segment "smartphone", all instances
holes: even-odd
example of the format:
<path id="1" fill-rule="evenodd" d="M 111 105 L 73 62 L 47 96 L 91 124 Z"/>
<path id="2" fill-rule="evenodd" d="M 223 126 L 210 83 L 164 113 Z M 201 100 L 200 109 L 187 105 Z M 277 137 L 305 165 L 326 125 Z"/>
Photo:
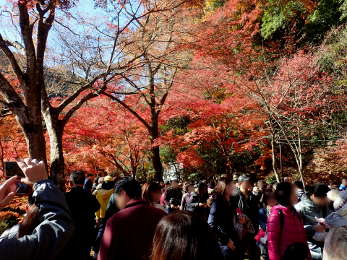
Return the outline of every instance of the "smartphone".
<path id="1" fill-rule="evenodd" d="M 9 178 L 13 176 L 25 177 L 24 173 L 22 171 L 18 165 L 17 162 L 13 162 L 9 161 L 7 162 L 5 162 L 4 165 L 5 174 L 6 178 Z"/>

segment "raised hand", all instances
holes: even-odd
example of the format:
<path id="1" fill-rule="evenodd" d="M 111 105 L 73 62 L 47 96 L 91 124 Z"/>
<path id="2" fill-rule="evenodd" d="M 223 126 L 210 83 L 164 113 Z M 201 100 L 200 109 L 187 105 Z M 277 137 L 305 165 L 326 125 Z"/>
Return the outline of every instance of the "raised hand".
<path id="1" fill-rule="evenodd" d="M 18 166 L 20 167 L 23 172 L 25 176 L 21 181 L 29 185 L 32 185 L 39 181 L 47 179 L 48 177 L 45 165 L 43 161 L 39 161 L 35 159 L 26 158 L 26 159 L 17 161 Z"/>
<path id="2" fill-rule="evenodd" d="M 16 183 L 18 182 L 18 178 L 17 176 L 13 176 L 2 184 L 0 187 L 0 209 L 6 206 L 14 197 L 16 193 L 17 186 Z"/>

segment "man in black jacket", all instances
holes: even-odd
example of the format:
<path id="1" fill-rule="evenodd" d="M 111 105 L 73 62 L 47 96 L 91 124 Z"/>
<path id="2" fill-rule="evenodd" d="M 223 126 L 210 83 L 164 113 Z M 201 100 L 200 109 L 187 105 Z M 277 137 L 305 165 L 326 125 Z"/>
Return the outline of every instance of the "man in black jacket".
<path id="1" fill-rule="evenodd" d="M 241 239 L 242 248 L 246 251 L 248 251 L 249 257 L 252 260 L 259 260 L 259 251 L 256 245 L 256 242 L 254 238 L 258 230 L 258 221 L 259 201 L 257 197 L 252 193 L 252 184 L 250 176 L 246 175 L 241 175 L 238 180 L 239 190 L 237 194 L 233 198 L 233 202 L 236 208 L 239 215 L 239 222 L 243 225 L 243 229 L 242 233 L 245 233 Z"/>
<path id="2" fill-rule="evenodd" d="M 77 171 L 70 174 L 70 181 L 72 182 L 73 186 L 70 192 L 66 193 L 66 199 L 72 215 L 75 224 L 76 230 L 74 234 L 73 238 L 69 244 L 67 258 L 71 259 L 80 260 L 89 259 L 91 247 L 96 239 L 95 218 L 95 212 L 99 209 L 100 205 L 95 197 L 83 188 L 85 181 L 85 173 L 82 171 Z"/>

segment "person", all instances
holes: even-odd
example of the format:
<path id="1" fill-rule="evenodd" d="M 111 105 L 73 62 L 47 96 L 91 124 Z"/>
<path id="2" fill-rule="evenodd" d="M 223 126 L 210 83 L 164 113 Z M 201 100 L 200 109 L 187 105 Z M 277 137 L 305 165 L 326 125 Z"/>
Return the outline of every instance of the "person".
<path id="1" fill-rule="evenodd" d="M 253 189 L 253 193 L 256 197 L 258 202 L 259 202 L 259 206 L 261 206 L 261 203 L 263 198 L 262 198 L 266 188 L 266 183 L 262 180 L 258 180 L 256 184 Z"/>
<path id="2" fill-rule="evenodd" d="M 71 212 L 71 213 L 76 229 L 72 239 L 69 243 L 66 255 L 63 259 L 82 260 L 89 259 L 90 255 L 91 248 L 93 244 L 96 237 L 95 222 L 95 212 L 100 208 L 100 204 L 95 197 L 83 188 L 85 180 L 85 173 L 82 171 L 75 171 L 70 174 L 70 180 L 73 186 L 71 190 L 65 194 L 66 200 Z"/>
<path id="3" fill-rule="evenodd" d="M 191 183 L 187 183 L 185 186 L 185 192 L 186 192 L 182 197 L 181 203 L 180 210 L 188 211 L 192 212 L 194 209 L 192 205 L 193 197 L 195 196 L 194 185 Z"/>
<path id="4" fill-rule="evenodd" d="M 225 260 L 234 259 L 240 259 L 240 255 L 238 251 L 239 245 L 239 240 L 238 235 L 234 227 L 234 223 L 236 222 L 236 210 L 233 204 L 231 198 L 234 191 L 235 187 L 233 182 L 227 178 L 221 178 L 215 188 L 215 196 L 212 203 L 208 219 L 208 223 L 211 228 L 215 233 L 217 237 L 223 256 Z"/>
<path id="5" fill-rule="evenodd" d="M 149 259 L 152 248 L 152 243 L 156 227 L 158 223 L 166 214 L 164 211 L 151 206 L 145 201 L 141 199 L 141 187 L 138 182 L 130 178 L 124 178 L 116 183 L 115 188 L 116 197 L 115 197 L 117 205 L 120 211 L 113 215 L 107 222 L 101 243 L 100 250 L 98 256 L 98 260 L 114 260 L 118 259 L 125 260 L 138 260 Z"/>
<path id="6" fill-rule="evenodd" d="M 287 249 L 296 243 L 304 244 L 306 247 L 307 254 L 309 254 L 309 250 L 307 244 L 307 240 L 302 218 L 295 210 L 294 206 L 297 202 L 296 190 L 294 185 L 288 182 L 278 183 L 275 193 L 275 197 L 279 205 L 272 207 L 267 226 L 268 242 L 268 251 L 270 260 L 282 260 Z"/>
<path id="7" fill-rule="evenodd" d="M 324 246 L 323 255 L 323 260 L 345 260 L 347 255 L 347 195 L 347 191 L 340 192 L 336 190 L 328 191 L 327 197 L 333 202 L 334 209 L 337 211 L 328 215 L 325 220 L 325 224 L 329 227 L 329 232 L 326 238 Z"/>
<path id="8" fill-rule="evenodd" d="M 104 177 L 98 177 L 95 181 L 95 183 L 93 185 L 93 190 L 92 188 L 94 195 L 95 193 L 95 191 L 102 189 L 102 185 L 104 181 Z"/>
<path id="9" fill-rule="evenodd" d="M 266 188 L 266 184 L 264 180 L 258 180 L 257 185 L 257 186 L 261 192 L 264 192 Z"/>
<path id="10" fill-rule="evenodd" d="M 252 223 L 255 227 L 258 226 L 258 222 L 257 215 L 259 209 L 258 204 L 259 206 L 259 202 L 256 196 L 253 195 L 252 190 L 252 184 L 250 176 L 246 175 L 241 175 L 238 180 L 239 185 L 239 189 L 238 191 L 233 197 L 235 204 L 242 212 L 245 215 L 250 219 Z"/>
<path id="11" fill-rule="evenodd" d="M 48 178 L 44 162 L 33 159 L 18 160 L 18 164 L 25 176 L 22 182 L 33 187 L 33 192 L 30 198 L 30 206 L 26 216 L 22 222 L 3 233 L 0 238 L 0 251 L 1 259 L 22 260 L 30 259 L 33 260 L 55 260 L 62 259 L 61 256 L 74 231 L 73 222 L 64 195 Z M 12 177 L 3 184 L 0 188 L 0 201 L 3 208 L 15 194 L 18 181 L 17 177 Z"/>
<path id="12" fill-rule="evenodd" d="M 256 196 L 252 192 L 252 184 L 250 176 L 246 175 L 241 175 L 238 180 L 239 184 L 239 189 L 236 195 L 233 196 L 233 202 L 236 206 L 238 215 L 241 220 L 237 228 L 241 242 L 241 247 L 243 250 L 242 254 L 244 255 L 248 253 L 250 259 L 259 259 L 260 253 L 254 238 L 258 231 L 258 219 L 259 201 Z"/>
<path id="13" fill-rule="evenodd" d="M 343 191 L 347 190 L 347 179 L 345 178 L 343 178 L 341 183 L 339 187 L 340 192 L 341 191 Z"/>
<path id="14" fill-rule="evenodd" d="M 192 212 L 206 222 L 207 222 L 208 217 L 210 209 L 208 203 L 210 196 L 209 198 L 208 190 L 208 186 L 205 181 L 204 183 L 203 181 L 198 184 L 197 189 L 197 193 L 194 193 L 193 199 L 192 200 L 190 204 L 191 209 L 192 207 Z"/>
<path id="15" fill-rule="evenodd" d="M 170 186 L 170 182 L 168 181 L 166 181 L 162 190 L 162 194 L 160 200 L 161 207 L 162 205 L 165 209 L 166 208 L 169 206 L 166 203 L 165 196 L 166 198 L 166 193 L 168 189 Z"/>
<path id="16" fill-rule="evenodd" d="M 332 212 L 329 205 L 330 203 L 327 194 L 330 190 L 327 185 L 318 183 L 311 186 L 306 187 L 307 191 L 307 196 L 304 196 L 301 201 L 295 207 L 297 211 L 303 219 L 306 232 L 307 236 L 312 258 L 316 260 L 321 260 L 322 258 L 325 237 L 327 236 L 326 227 L 322 222 L 322 218 L 323 219 Z"/>
<path id="17" fill-rule="evenodd" d="M 165 209 L 160 203 L 160 199 L 162 194 L 161 187 L 158 183 L 154 182 L 150 182 L 152 183 L 145 183 L 142 187 L 142 199 L 144 200 L 152 206 L 156 208 L 158 208 L 164 211 L 165 211 Z"/>
<path id="18" fill-rule="evenodd" d="M 283 180 L 284 182 L 288 182 L 291 183 L 290 178 L 291 177 L 284 177 Z"/>
<path id="19" fill-rule="evenodd" d="M 256 242 L 257 240 L 257 245 L 260 249 L 261 259 L 268 259 L 267 242 L 267 223 L 272 207 L 276 206 L 277 205 L 277 201 L 276 201 L 274 192 L 270 191 L 265 191 L 262 197 L 262 206 L 259 210 L 258 214 L 259 226 L 260 228 L 257 235 L 255 237 Z"/>
<path id="20" fill-rule="evenodd" d="M 113 192 L 114 184 L 113 180 L 111 176 L 106 176 L 103 181 L 101 189 L 95 191 L 94 194 L 100 205 L 99 211 L 98 209 L 95 214 L 97 219 L 98 223 L 102 222 L 105 217 L 106 212 L 106 208 L 108 204 L 110 198 Z"/>
<path id="21" fill-rule="evenodd" d="M 190 212 L 181 212 L 183 211 L 174 213 L 163 218 L 158 225 L 154 236 L 151 260 L 198 260 L 205 259 L 222 260 L 222 256 L 215 238 L 209 229 L 207 224 L 198 217 Z"/>
<path id="22" fill-rule="evenodd" d="M 304 186 L 302 182 L 303 181 L 295 181 L 294 184 L 296 188 L 297 198 L 298 196 L 298 202 L 300 202 L 305 195 Z"/>
<path id="23" fill-rule="evenodd" d="M 115 199 L 117 195 L 113 192 L 110 197 L 105 211 L 105 216 L 103 220 L 98 222 L 96 227 L 97 231 L 96 239 L 93 248 L 93 249 L 96 255 L 99 251 L 101 240 L 102 239 L 106 224 L 108 220 L 109 219 L 120 210 L 118 208 L 116 203 L 116 199 Z"/>
<path id="24" fill-rule="evenodd" d="M 167 205 L 167 209 L 169 213 L 173 212 L 179 209 L 180 205 L 181 205 L 182 195 L 182 191 L 177 180 L 178 179 L 173 179 L 170 186 L 167 190 L 165 194 L 165 204 Z"/>
<path id="25" fill-rule="evenodd" d="M 85 178 L 85 182 L 83 187 L 87 192 L 92 193 L 93 184 L 94 184 L 95 175 L 90 173 L 87 176 L 87 178 Z"/>

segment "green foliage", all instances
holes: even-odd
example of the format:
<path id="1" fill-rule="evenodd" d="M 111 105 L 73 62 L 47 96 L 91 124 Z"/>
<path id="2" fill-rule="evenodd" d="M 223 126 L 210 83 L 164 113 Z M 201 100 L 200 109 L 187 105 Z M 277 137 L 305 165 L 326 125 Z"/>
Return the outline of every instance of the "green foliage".
<path id="1" fill-rule="evenodd" d="M 347 25 L 346 25 L 334 30 L 328 36 L 326 40 L 326 44 L 325 48 L 321 51 L 321 56 L 318 62 L 321 70 L 330 74 L 334 77 L 334 83 L 336 87 L 343 86 L 347 86 L 347 61 L 346 63 L 347 55 L 346 51 L 347 49 Z"/>
<path id="2" fill-rule="evenodd" d="M 308 18 L 308 22 L 305 28 L 305 32 L 306 36 L 310 41 L 317 42 L 321 41 L 324 35 L 331 27 L 339 25 L 346 17 L 346 10 L 347 0 L 320 0 L 316 8 L 313 12 Z"/>
<path id="3" fill-rule="evenodd" d="M 341 4 L 340 9 L 341 15 L 340 19 L 342 22 L 347 20 L 347 0 L 340 0 Z"/>
<path id="4" fill-rule="evenodd" d="M 217 8 L 221 7 L 225 4 L 226 0 L 206 0 L 205 5 L 205 12 L 207 13 L 215 11 Z"/>
<path id="5" fill-rule="evenodd" d="M 162 132 L 166 132 L 170 130 L 173 130 L 176 135 L 181 135 L 187 133 L 188 131 L 187 127 L 190 122 L 191 122 L 189 117 L 187 116 L 179 116 L 181 117 L 176 117 L 169 119 L 165 125 L 161 126 L 161 130 Z"/>
<path id="6" fill-rule="evenodd" d="M 18 218 L 15 216 L 11 214 L 9 214 L 5 217 L 2 217 L 1 221 L 0 219 L 0 235 L 6 230 L 12 227 L 17 224 L 18 224 Z"/>
<path id="7" fill-rule="evenodd" d="M 276 183 L 277 183 L 276 177 L 273 173 L 273 175 L 270 175 L 265 178 L 265 182 L 268 184 L 272 185 Z"/>
<path id="8" fill-rule="evenodd" d="M 160 147 L 160 156 L 163 162 L 167 164 L 176 162 L 176 154 L 170 146 L 164 145 Z"/>
<path id="9" fill-rule="evenodd" d="M 301 2 L 297 1 L 290 1 L 284 4 L 280 1 L 276 0 L 269 0 L 268 6 L 265 8 L 262 20 L 261 31 L 261 35 L 264 39 L 268 39 L 272 38 L 275 33 L 286 28 L 291 21 L 303 14 L 307 11 L 305 7 Z"/>
<path id="10" fill-rule="evenodd" d="M 287 2 L 279 0 L 269 0 L 264 10 L 264 13 L 262 18 L 261 35 L 266 40 L 274 38 L 278 33 L 287 31 L 294 34 L 293 27 L 296 31 L 296 35 L 298 38 L 302 35 L 301 42 L 307 42 L 320 43 L 326 33 L 329 29 L 342 23 L 347 20 L 347 0 L 319 0 L 314 10 L 309 9 L 304 5 L 304 1 L 294 0 Z"/>

